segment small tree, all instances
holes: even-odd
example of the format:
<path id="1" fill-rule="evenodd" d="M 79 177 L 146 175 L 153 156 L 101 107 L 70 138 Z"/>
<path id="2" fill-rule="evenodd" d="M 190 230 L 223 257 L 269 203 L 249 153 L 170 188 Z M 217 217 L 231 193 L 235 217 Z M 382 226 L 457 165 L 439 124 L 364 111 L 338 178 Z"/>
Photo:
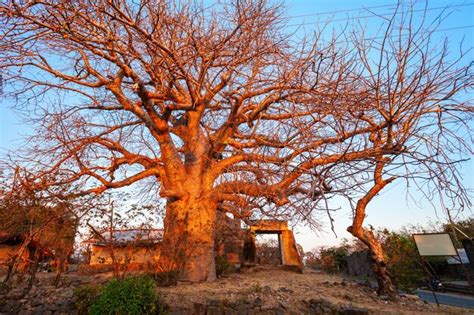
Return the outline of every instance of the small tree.
<path id="1" fill-rule="evenodd" d="M 2 179 L 3 187 L 0 197 L 0 230 L 6 235 L 15 236 L 23 241 L 18 251 L 11 259 L 8 274 L 4 280 L 7 284 L 17 270 L 23 256 L 29 251 L 31 256 L 29 265 L 30 277 L 28 289 L 32 286 L 40 262 L 46 255 L 54 260 L 57 273 L 56 284 L 62 271 L 64 271 L 67 259 L 72 252 L 78 221 L 76 215 L 72 210 L 76 205 L 72 202 L 58 199 L 44 191 L 38 190 L 28 182 L 28 175 L 17 169 L 12 173 L 5 172 Z"/>

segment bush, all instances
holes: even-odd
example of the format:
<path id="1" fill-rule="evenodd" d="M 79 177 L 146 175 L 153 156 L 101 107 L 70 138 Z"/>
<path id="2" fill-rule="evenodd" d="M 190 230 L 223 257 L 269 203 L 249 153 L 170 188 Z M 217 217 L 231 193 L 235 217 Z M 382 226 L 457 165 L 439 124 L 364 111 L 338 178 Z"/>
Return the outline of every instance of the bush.
<path id="1" fill-rule="evenodd" d="M 161 299 L 157 293 L 155 284 L 153 279 L 149 277 L 133 277 L 122 280 L 111 280 L 102 290 L 100 294 L 89 309 L 90 314 L 128 314 L 132 315 L 147 314 L 164 314 L 165 310 Z"/>
<path id="2" fill-rule="evenodd" d="M 218 277 L 220 276 L 229 269 L 230 266 L 226 257 L 224 256 L 217 256 L 215 259 L 216 276 Z"/>
<path id="3" fill-rule="evenodd" d="M 87 285 L 80 288 L 75 289 L 73 293 L 74 299 L 74 303 L 80 315 L 81 314 L 88 314 L 88 310 L 89 308 L 100 293 L 100 286 L 93 286 Z"/>
<path id="4" fill-rule="evenodd" d="M 394 232 L 382 231 L 384 238 L 382 244 L 387 260 L 388 268 L 392 276 L 394 281 L 398 288 L 409 292 L 418 286 L 418 285 L 424 277 L 423 271 L 419 263 L 419 258 L 415 244 L 410 235 L 406 235 Z"/>
<path id="5" fill-rule="evenodd" d="M 347 258 L 349 254 L 348 250 L 347 245 L 343 244 L 343 245 L 337 247 L 323 248 L 320 250 L 320 254 L 321 264 L 322 269 L 328 272 L 339 272 L 347 270 Z"/>
<path id="6" fill-rule="evenodd" d="M 315 269 L 317 269 L 321 267 L 321 261 L 319 257 L 319 252 L 318 252 L 315 250 L 311 251 L 304 254 L 304 258 L 303 259 L 305 267 Z"/>

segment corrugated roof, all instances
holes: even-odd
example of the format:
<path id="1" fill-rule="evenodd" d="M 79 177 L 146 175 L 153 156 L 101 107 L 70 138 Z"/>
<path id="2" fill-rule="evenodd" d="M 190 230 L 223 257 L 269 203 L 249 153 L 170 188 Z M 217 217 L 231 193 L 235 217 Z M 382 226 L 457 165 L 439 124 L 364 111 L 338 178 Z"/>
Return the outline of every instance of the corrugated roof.
<path id="1" fill-rule="evenodd" d="M 110 241 L 121 244 L 136 242 L 153 243 L 157 243 L 161 241 L 163 237 L 164 229 L 129 229 L 125 230 L 115 230 L 110 233 L 110 231 L 105 231 L 101 232 L 101 237 L 94 236 L 85 242 L 99 245 L 104 244 L 104 240 L 108 242 Z"/>

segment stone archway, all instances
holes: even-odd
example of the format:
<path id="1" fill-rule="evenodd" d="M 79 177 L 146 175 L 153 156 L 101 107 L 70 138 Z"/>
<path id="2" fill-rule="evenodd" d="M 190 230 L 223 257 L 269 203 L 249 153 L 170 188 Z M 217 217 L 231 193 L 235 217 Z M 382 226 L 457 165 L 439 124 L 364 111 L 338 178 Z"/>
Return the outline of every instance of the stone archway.
<path id="1" fill-rule="evenodd" d="M 278 234 L 278 243 L 281 255 L 281 264 L 286 267 L 295 271 L 302 272 L 303 268 L 301 257 L 297 249 L 295 239 L 292 231 L 288 229 L 288 221 L 269 220 L 251 221 L 249 232 L 244 243 L 243 256 L 243 261 L 249 263 L 255 263 L 257 255 L 256 251 L 255 238 L 257 234 Z"/>

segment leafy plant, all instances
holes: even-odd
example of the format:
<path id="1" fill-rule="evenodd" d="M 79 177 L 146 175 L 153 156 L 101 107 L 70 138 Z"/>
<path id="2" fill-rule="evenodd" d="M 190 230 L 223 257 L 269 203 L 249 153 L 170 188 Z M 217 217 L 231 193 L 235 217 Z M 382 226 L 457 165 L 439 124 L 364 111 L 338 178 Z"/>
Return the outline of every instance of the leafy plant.
<path id="1" fill-rule="evenodd" d="M 349 251 L 347 245 L 343 244 L 343 245 L 336 247 L 323 248 L 320 250 L 321 264 L 322 269 L 329 272 L 339 272 L 347 269 L 347 256 L 349 255 Z"/>
<path id="2" fill-rule="evenodd" d="M 409 291 L 413 288 L 416 288 L 419 283 L 424 277 L 423 271 L 420 265 L 415 243 L 414 242 L 410 235 L 406 235 L 401 233 L 382 231 L 383 239 L 382 245 L 387 257 L 388 268 L 398 288 Z"/>
<path id="3" fill-rule="evenodd" d="M 73 295 L 74 299 L 74 303 L 80 315 L 81 314 L 88 314 L 88 310 L 100 293 L 100 286 L 95 286 L 87 285 L 82 287 L 81 287 L 74 290 Z"/>
<path id="4" fill-rule="evenodd" d="M 157 292 L 154 280 L 149 277 L 132 277 L 121 280 L 113 279 L 103 289 L 100 294 L 89 309 L 89 314 L 127 314 L 131 315 L 148 314 L 165 314 L 165 308 L 163 302 Z"/>
<path id="5" fill-rule="evenodd" d="M 228 261 L 226 257 L 224 256 L 217 256 L 215 259 L 216 272 L 217 278 L 228 270 L 230 266 Z"/>

